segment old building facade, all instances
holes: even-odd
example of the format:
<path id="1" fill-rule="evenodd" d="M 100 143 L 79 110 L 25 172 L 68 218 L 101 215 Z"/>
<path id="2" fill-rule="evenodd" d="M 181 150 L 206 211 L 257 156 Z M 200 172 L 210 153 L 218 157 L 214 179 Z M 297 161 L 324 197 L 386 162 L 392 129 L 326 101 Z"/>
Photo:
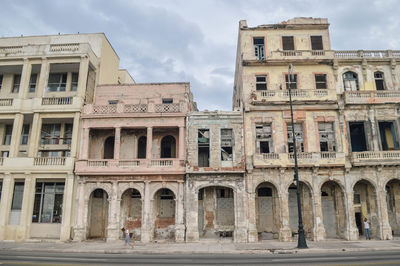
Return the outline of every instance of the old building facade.
<path id="1" fill-rule="evenodd" d="M 219 239 L 223 237 L 233 237 L 234 242 L 247 242 L 247 221 L 246 214 L 247 205 L 244 172 L 243 120 L 241 112 L 235 111 L 203 111 L 189 113 L 187 120 L 187 155 L 185 193 L 186 241 L 198 241 L 202 239 Z"/>
<path id="2" fill-rule="evenodd" d="M 190 91 L 189 83 L 156 83 L 154 84 L 141 84 L 97 87 L 94 103 L 85 105 L 82 117 L 82 145 L 80 157 L 76 164 L 75 172 L 78 176 L 78 183 L 76 203 L 76 217 L 74 235 L 74 240 L 97 239 L 116 240 L 123 236 L 122 227 L 131 231 L 134 238 L 143 242 L 166 240 L 185 241 L 184 202 L 186 118 L 188 112 L 197 110 Z"/>
<path id="3" fill-rule="evenodd" d="M 398 86 L 400 53 L 396 51 L 332 51 L 330 45 L 328 19 L 296 18 L 277 24 L 248 27 L 246 21 L 240 21 L 236 66 L 233 106 L 243 111 L 244 121 L 246 165 L 246 179 L 249 209 L 249 242 L 269 238 L 276 238 L 287 242 L 297 236 L 297 212 L 296 191 L 293 182 L 293 169 L 294 165 L 292 135 L 292 126 L 290 121 L 288 85 L 292 88 L 294 115 L 294 127 L 299 163 L 299 177 L 301 185 L 301 200 L 306 237 L 315 240 L 322 240 L 328 238 L 358 239 L 364 231 L 362 220 L 367 217 L 370 222 L 373 238 L 390 239 L 398 233 L 399 200 L 400 196 L 398 189 L 399 177 L 399 110 L 400 94 Z M 289 76 L 288 65 L 293 64 L 294 74 Z"/>
<path id="4" fill-rule="evenodd" d="M 0 38 L 0 149 L 1 153 L 0 164 L 0 240 L 12 240 L 21 241 L 31 238 L 50 238 L 64 240 L 70 239 L 73 222 L 74 161 L 77 156 L 79 148 L 80 114 L 83 103 L 92 101 L 95 85 L 103 83 L 116 83 L 120 80 L 127 82 L 133 81 L 125 70 L 118 70 L 120 60 L 103 34 L 81 34 L 73 35 L 40 36 L 7 38 Z"/>

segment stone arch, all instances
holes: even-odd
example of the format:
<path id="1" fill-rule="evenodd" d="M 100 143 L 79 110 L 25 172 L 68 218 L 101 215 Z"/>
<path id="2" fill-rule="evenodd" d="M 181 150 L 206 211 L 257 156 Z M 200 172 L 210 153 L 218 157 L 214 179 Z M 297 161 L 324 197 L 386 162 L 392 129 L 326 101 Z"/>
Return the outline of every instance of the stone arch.
<path id="1" fill-rule="evenodd" d="M 375 181 L 370 178 L 365 176 L 366 177 L 364 177 L 357 179 L 356 180 L 352 182 L 351 187 L 354 191 L 354 186 L 359 182 L 363 182 L 363 181 L 368 183 L 373 186 L 374 190 L 377 191 L 375 190 L 379 189 L 378 185 Z"/>
<path id="2" fill-rule="evenodd" d="M 175 197 L 175 199 L 178 195 L 178 184 L 174 183 L 163 183 L 159 182 L 159 183 L 152 184 L 150 191 L 150 199 L 153 200 L 155 199 L 155 195 L 160 189 L 165 188 L 170 190 L 174 193 Z"/>
<path id="3" fill-rule="evenodd" d="M 118 189 L 118 200 L 121 200 L 121 198 L 124 192 L 129 189 L 134 189 L 138 190 L 140 194 L 142 199 L 144 199 L 144 183 L 132 182 L 126 183 L 120 183 Z"/>
<path id="4" fill-rule="evenodd" d="M 385 189 L 386 193 L 385 195 L 386 197 L 387 211 L 389 223 L 392 230 L 392 235 L 395 236 L 399 236 L 400 234 L 400 179 L 398 178 L 392 178 L 386 182 L 385 185 Z"/>
<path id="5" fill-rule="evenodd" d="M 306 237 L 313 238 L 314 216 L 313 211 L 314 201 L 312 187 L 307 184 L 309 182 L 299 181 L 300 189 L 300 196 L 302 211 L 304 229 Z M 298 231 L 298 221 L 297 198 L 297 191 L 295 183 L 292 182 L 287 188 L 288 194 L 289 216 L 289 223 L 292 233 Z"/>
<path id="6" fill-rule="evenodd" d="M 91 193 L 93 193 L 94 190 L 98 189 L 102 189 L 108 194 L 109 198 L 111 197 L 112 193 L 112 191 L 111 184 L 105 183 L 87 183 L 85 188 L 86 192 L 85 194 L 86 196 L 85 200 L 89 200 Z"/>
<path id="7" fill-rule="evenodd" d="M 255 189 L 255 202 L 256 224 L 258 236 L 258 240 L 275 239 L 279 237 L 280 221 L 280 210 L 279 193 L 277 187 L 273 183 L 268 181 L 264 181 L 259 183 Z"/>
<path id="8" fill-rule="evenodd" d="M 279 184 L 276 183 L 272 180 L 264 179 L 260 179 L 262 180 L 256 180 L 258 181 L 252 184 L 254 184 L 253 188 L 255 189 L 251 192 L 256 193 L 256 190 L 259 185 L 263 183 L 269 183 L 273 185 L 276 189 L 278 192 L 278 193 L 280 192 L 279 187 L 280 187 Z"/>
<path id="9" fill-rule="evenodd" d="M 345 199 L 345 191 L 341 185 L 336 181 L 327 179 L 320 187 L 321 195 L 321 203 L 323 224 L 325 229 L 326 237 L 329 238 L 345 238 L 346 223 L 347 223 Z"/>
<path id="10" fill-rule="evenodd" d="M 354 199 L 353 203 L 354 209 L 355 221 L 360 235 L 364 234 L 364 218 L 367 218 L 370 224 L 370 229 L 371 237 L 378 237 L 380 221 L 379 220 L 379 214 L 377 198 L 377 187 L 375 183 L 368 178 L 363 177 L 354 183 L 353 187 Z"/>
<path id="11" fill-rule="evenodd" d="M 107 236 L 108 219 L 109 209 L 109 195 L 105 190 L 101 188 L 97 188 L 92 191 L 89 196 L 88 217 L 88 225 L 89 225 L 87 234 L 87 238 L 96 238 L 105 239 Z"/>
<path id="12" fill-rule="evenodd" d="M 160 158 L 176 158 L 176 145 L 177 143 L 175 137 L 174 137 L 171 135 L 166 135 L 168 136 L 164 136 L 161 140 L 160 151 Z"/>

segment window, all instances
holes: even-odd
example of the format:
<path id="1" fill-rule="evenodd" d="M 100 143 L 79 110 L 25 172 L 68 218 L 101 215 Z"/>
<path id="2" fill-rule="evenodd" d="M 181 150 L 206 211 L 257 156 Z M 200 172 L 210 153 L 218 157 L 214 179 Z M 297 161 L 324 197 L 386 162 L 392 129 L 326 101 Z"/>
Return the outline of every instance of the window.
<path id="1" fill-rule="evenodd" d="M 48 86 L 47 91 L 51 92 L 55 92 L 64 91 L 66 90 L 67 74 L 68 73 L 52 73 L 49 75 Z"/>
<path id="2" fill-rule="evenodd" d="M 315 77 L 316 89 L 327 89 L 327 85 L 326 74 L 315 74 Z"/>
<path id="3" fill-rule="evenodd" d="M 217 187 L 216 190 L 217 198 L 233 198 L 233 190 L 230 188 L 221 187 Z"/>
<path id="4" fill-rule="evenodd" d="M 34 207 L 32 217 L 32 222 L 37 223 L 61 223 L 62 219 L 63 193 L 64 195 L 64 183 L 42 182 L 37 182 L 36 185 L 35 194 Z"/>
<path id="5" fill-rule="evenodd" d="M 209 166 L 209 162 L 210 142 L 210 138 L 209 129 L 199 129 L 198 132 L 198 166 L 201 167 L 207 167 Z"/>
<path id="6" fill-rule="evenodd" d="M 367 151 L 367 145 L 366 140 L 364 123 L 362 122 L 349 122 L 349 129 L 350 133 L 351 147 L 353 152 L 366 151 Z"/>
<path id="7" fill-rule="evenodd" d="M 3 75 L 0 75 L 0 89 L 1 91 L 3 80 Z"/>
<path id="8" fill-rule="evenodd" d="M 53 151 L 49 150 L 51 151 L 39 151 L 38 153 L 38 157 L 60 157 L 60 153 L 63 153 L 60 151 Z"/>
<path id="9" fill-rule="evenodd" d="M 385 90 L 384 76 L 383 72 L 379 72 L 379 71 L 374 73 L 375 84 L 376 86 L 376 90 Z"/>
<path id="10" fill-rule="evenodd" d="M 298 123 L 297 123 L 295 124 L 294 125 L 294 130 L 296 141 L 296 146 L 297 152 L 304 152 L 304 144 L 303 135 L 302 124 Z M 288 151 L 289 153 L 293 153 L 294 151 L 293 134 L 291 125 L 287 125 Z"/>
<path id="11" fill-rule="evenodd" d="M 9 223 L 12 224 L 16 225 L 20 223 L 20 219 L 22 206 L 24 187 L 24 182 L 15 182 L 14 185 L 13 196 L 11 209 Z"/>
<path id="12" fill-rule="evenodd" d="M 138 141 L 138 153 L 137 158 L 142 159 L 146 158 L 147 142 L 147 137 L 145 136 L 141 136 Z"/>
<path id="13" fill-rule="evenodd" d="M 110 100 L 109 99 L 108 104 L 113 105 L 118 104 L 118 100 Z"/>
<path id="14" fill-rule="evenodd" d="M 343 73 L 344 90 L 347 91 L 357 91 L 359 90 L 358 83 L 358 77 L 356 73 L 350 71 Z"/>
<path id="15" fill-rule="evenodd" d="M 163 137 L 161 141 L 161 158 L 176 158 L 176 141 L 174 137 L 169 135 L 164 137 Z"/>
<path id="16" fill-rule="evenodd" d="M 258 189 L 257 192 L 258 197 L 272 197 L 272 189 L 268 187 L 262 187 Z"/>
<path id="17" fill-rule="evenodd" d="M 294 45 L 294 40 L 293 36 L 282 36 L 282 44 L 283 50 L 295 50 Z"/>
<path id="18" fill-rule="evenodd" d="M 105 140 L 104 145 L 103 159 L 112 159 L 114 158 L 114 154 L 115 140 L 114 136 L 110 136 Z"/>
<path id="19" fill-rule="evenodd" d="M 323 50 L 323 47 L 322 36 L 311 36 L 311 46 L 312 50 Z"/>
<path id="20" fill-rule="evenodd" d="M 11 140 L 12 134 L 13 125 L 6 125 L 5 128 L 5 133 L 3 143 L 3 145 L 9 145 L 11 144 Z"/>
<path id="21" fill-rule="evenodd" d="M 20 144 L 23 145 L 27 145 L 28 143 L 29 135 L 30 125 L 28 124 L 24 124 L 22 130 L 21 139 Z"/>
<path id="22" fill-rule="evenodd" d="M 360 194 L 358 194 L 354 193 L 354 198 L 353 203 L 356 204 L 361 204 L 361 199 Z"/>
<path id="23" fill-rule="evenodd" d="M 63 140 L 63 144 L 71 144 L 72 136 L 73 124 L 65 124 Z"/>
<path id="24" fill-rule="evenodd" d="M 267 90 L 267 76 L 256 76 L 256 90 Z"/>
<path id="25" fill-rule="evenodd" d="M 77 91 L 78 84 L 79 74 L 79 73 L 74 72 L 73 74 L 72 72 L 71 85 L 71 91 Z"/>
<path id="26" fill-rule="evenodd" d="M 272 139 L 272 132 L 271 125 L 269 124 L 265 124 L 263 125 L 256 125 L 256 149 L 260 154 L 265 153 L 271 153 L 273 152 Z"/>
<path id="27" fill-rule="evenodd" d="M 4 158 L 9 157 L 9 151 L 2 151 L 1 153 L 1 157 Z"/>
<path id="28" fill-rule="evenodd" d="M 43 124 L 42 126 L 41 135 L 41 139 L 40 143 L 43 144 L 59 144 L 60 134 L 61 124 Z"/>
<path id="29" fill-rule="evenodd" d="M 221 129 L 221 160 L 224 161 L 232 161 L 233 159 L 233 133 L 232 129 Z"/>
<path id="30" fill-rule="evenodd" d="M 35 92 L 37 80 L 37 74 L 31 74 L 29 84 L 29 93 Z"/>
<path id="31" fill-rule="evenodd" d="M 173 103 L 173 99 L 171 98 L 163 98 L 162 101 L 163 104 L 172 104 Z"/>
<path id="32" fill-rule="evenodd" d="M 2 180 L 0 180 L 0 200 L 1 202 L 2 188 Z"/>
<path id="33" fill-rule="evenodd" d="M 318 123 L 318 127 L 320 144 L 320 151 L 323 152 L 335 152 L 336 150 L 335 142 L 334 131 L 333 123 L 328 123 L 320 122 L 322 123 Z"/>
<path id="34" fill-rule="evenodd" d="M 290 83 L 291 89 L 297 89 L 297 74 L 292 74 L 294 75 L 291 75 L 290 79 Z M 288 91 L 289 87 L 289 75 L 287 74 L 285 76 L 286 88 Z"/>
<path id="35" fill-rule="evenodd" d="M 19 91 L 20 84 L 21 80 L 21 75 L 17 74 L 15 74 L 13 78 L 13 82 L 12 93 L 18 93 Z"/>
<path id="36" fill-rule="evenodd" d="M 394 123 L 392 122 L 378 122 L 380 136 L 382 148 L 382 150 L 398 150 L 399 148 L 399 144 L 397 140 L 394 127 Z"/>
<path id="37" fill-rule="evenodd" d="M 262 37 L 255 37 L 253 38 L 254 50 L 255 56 L 257 60 L 265 60 L 265 53 L 264 38 Z"/>

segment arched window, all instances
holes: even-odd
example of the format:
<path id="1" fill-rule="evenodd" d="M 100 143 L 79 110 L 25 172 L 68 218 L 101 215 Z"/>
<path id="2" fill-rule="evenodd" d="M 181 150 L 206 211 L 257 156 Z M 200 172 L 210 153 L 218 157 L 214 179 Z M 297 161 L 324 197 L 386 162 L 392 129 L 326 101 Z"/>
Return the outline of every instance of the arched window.
<path id="1" fill-rule="evenodd" d="M 343 73 L 344 90 L 347 91 L 357 91 L 359 90 L 358 77 L 356 73 L 350 71 Z"/>
<path id="2" fill-rule="evenodd" d="M 114 157 L 114 136 L 111 136 L 107 138 L 104 143 L 104 153 L 103 158 L 106 159 L 113 159 Z"/>
<path id="3" fill-rule="evenodd" d="M 378 71 L 374 73 L 375 84 L 376 86 L 376 90 L 385 90 L 384 75 L 384 74 L 385 73 Z"/>
<path id="4" fill-rule="evenodd" d="M 164 137 L 163 138 L 161 141 L 161 158 L 176 158 L 176 141 L 174 137 L 169 135 Z"/>
<path id="5" fill-rule="evenodd" d="M 259 197 L 271 197 L 272 195 L 272 189 L 268 187 L 261 187 L 260 189 L 259 187 L 257 193 Z"/>
<path id="6" fill-rule="evenodd" d="M 141 159 L 146 158 L 146 151 L 147 141 L 147 137 L 145 136 L 141 136 L 138 141 L 138 147 L 137 158 Z"/>

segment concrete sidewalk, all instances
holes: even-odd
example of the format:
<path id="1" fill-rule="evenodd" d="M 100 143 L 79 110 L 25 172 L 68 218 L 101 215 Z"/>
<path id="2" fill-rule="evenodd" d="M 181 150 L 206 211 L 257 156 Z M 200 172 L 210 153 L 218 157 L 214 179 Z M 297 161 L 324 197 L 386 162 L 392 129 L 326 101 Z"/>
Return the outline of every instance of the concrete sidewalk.
<path id="1" fill-rule="evenodd" d="M 134 243 L 133 247 L 125 247 L 123 240 L 112 242 L 91 241 L 79 242 L 64 242 L 37 240 L 31 240 L 28 242 L 20 243 L 5 241 L 0 242 L 0 251 L 12 250 L 13 251 L 38 251 L 77 253 L 112 253 L 116 254 L 121 253 L 154 254 L 198 254 L 202 253 L 223 254 L 264 254 L 268 253 L 275 254 L 315 253 L 357 251 L 396 250 L 400 250 L 400 240 L 389 240 L 385 241 L 379 240 L 369 240 L 351 241 L 331 240 L 318 242 L 308 241 L 308 249 L 296 249 L 297 242 L 281 242 L 274 240 L 268 240 L 256 243 L 234 243 L 227 241 L 202 241 L 198 243 L 175 243 L 171 242 L 157 243 Z"/>

